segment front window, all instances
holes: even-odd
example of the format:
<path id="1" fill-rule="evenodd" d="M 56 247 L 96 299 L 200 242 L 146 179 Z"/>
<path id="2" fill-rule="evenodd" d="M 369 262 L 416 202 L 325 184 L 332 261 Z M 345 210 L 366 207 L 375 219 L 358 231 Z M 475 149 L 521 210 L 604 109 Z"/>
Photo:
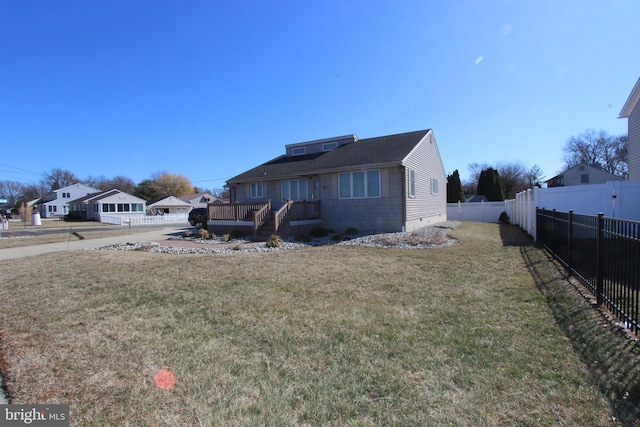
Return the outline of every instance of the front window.
<path id="1" fill-rule="evenodd" d="M 263 198 L 263 184 L 264 183 L 261 182 L 257 183 L 252 183 L 251 186 L 251 198 L 255 199 L 258 198 Z"/>
<path id="2" fill-rule="evenodd" d="M 293 180 L 283 181 L 281 185 L 282 199 L 283 201 L 290 200 L 308 200 L 308 179 L 300 179 L 298 180 Z"/>
<path id="3" fill-rule="evenodd" d="M 356 198 L 369 198 L 380 197 L 380 172 L 376 170 L 375 171 L 344 173 L 339 175 L 339 199 Z"/>
<path id="4" fill-rule="evenodd" d="M 110 203 L 106 203 L 102 204 L 102 212 L 116 212 L 116 204 Z"/>
<path id="5" fill-rule="evenodd" d="M 589 182 L 589 174 L 581 174 L 581 183 L 584 184 L 588 184 Z"/>

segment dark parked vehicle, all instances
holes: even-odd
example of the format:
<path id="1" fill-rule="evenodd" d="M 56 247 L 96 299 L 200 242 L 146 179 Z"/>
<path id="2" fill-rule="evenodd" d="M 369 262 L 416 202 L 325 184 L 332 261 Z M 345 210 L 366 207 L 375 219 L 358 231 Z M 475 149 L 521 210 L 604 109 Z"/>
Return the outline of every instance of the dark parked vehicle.
<path id="1" fill-rule="evenodd" d="M 208 208 L 193 208 L 189 213 L 188 219 L 190 224 L 194 226 L 198 224 L 206 225 L 207 220 L 207 216 Z"/>

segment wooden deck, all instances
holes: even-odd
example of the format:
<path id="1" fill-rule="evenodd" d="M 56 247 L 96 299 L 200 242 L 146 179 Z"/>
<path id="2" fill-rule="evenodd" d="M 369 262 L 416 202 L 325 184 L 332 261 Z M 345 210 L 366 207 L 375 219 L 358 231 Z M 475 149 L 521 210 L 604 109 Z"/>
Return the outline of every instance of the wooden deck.
<path id="1" fill-rule="evenodd" d="M 250 228 L 252 237 L 257 238 L 265 234 L 277 234 L 283 237 L 287 237 L 291 223 L 296 221 L 321 220 L 321 201 L 288 201 L 277 211 L 272 210 L 272 203 L 269 199 L 266 203 L 245 203 L 213 204 L 208 206 L 208 222 L 213 222 L 218 230 L 227 228 L 231 229 Z"/>

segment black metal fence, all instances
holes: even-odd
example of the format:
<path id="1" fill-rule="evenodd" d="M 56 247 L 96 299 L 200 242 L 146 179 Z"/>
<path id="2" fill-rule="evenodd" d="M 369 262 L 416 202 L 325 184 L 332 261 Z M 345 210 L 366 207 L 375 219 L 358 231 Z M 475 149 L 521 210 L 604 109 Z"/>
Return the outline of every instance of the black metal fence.
<path id="1" fill-rule="evenodd" d="M 598 305 L 603 305 L 615 315 L 625 327 L 633 331 L 636 335 L 640 334 L 640 222 L 623 220 L 605 217 L 601 214 L 597 216 L 584 215 L 552 210 L 536 209 L 537 225 L 537 240 L 582 283 L 596 296 Z"/>

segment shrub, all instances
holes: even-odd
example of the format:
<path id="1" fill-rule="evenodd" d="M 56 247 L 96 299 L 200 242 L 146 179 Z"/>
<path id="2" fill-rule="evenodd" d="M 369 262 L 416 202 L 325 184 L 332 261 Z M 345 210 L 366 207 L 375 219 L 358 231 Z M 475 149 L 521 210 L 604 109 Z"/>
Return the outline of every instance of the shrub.
<path id="1" fill-rule="evenodd" d="M 359 234 L 359 232 L 356 228 L 352 227 L 350 227 L 346 229 L 344 233 L 345 235 L 350 236 Z"/>
<path id="2" fill-rule="evenodd" d="M 245 236 L 245 233 L 239 230 L 235 229 L 229 233 L 229 238 L 230 240 L 242 238 Z"/>
<path id="3" fill-rule="evenodd" d="M 500 214 L 499 218 L 499 222 L 503 224 L 510 224 L 510 219 L 506 211 L 504 211 Z"/>
<path id="4" fill-rule="evenodd" d="M 309 233 L 310 238 L 311 237 L 325 237 L 329 235 L 330 234 L 329 230 L 325 229 L 321 227 L 316 227 L 312 229 L 311 229 Z"/>
<path id="5" fill-rule="evenodd" d="M 405 239 L 406 243 L 412 246 L 427 245 L 439 245 L 445 243 L 447 239 L 446 233 L 440 229 L 430 228 L 426 228 L 424 229 L 416 230 L 409 234 Z"/>
<path id="6" fill-rule="evenodd" d="M 186 230 L 182 235 L 183 238 L 190 238 L 194 236 L 194 235 L 193 231 L 189 230 Z"/>
<path id="7" fill-rule="evenodd" d="M 345 240 L 342 233 L 336 233 L 331 236 L 331 240 L 337 242 Z"/>
<path id="8" fill-rule="evenodd" d="M 207 229 L 201 228 L 200 230 L 199 228 L 196 234 L 197 238 L 204 239 L 210 239 L 211 237 L 211 235 Z"/>
<path id="9" fill-rule="evenodd" d="M 284 243 L 282 239 L 279 235 L 273 234 L 267 239 L 266 243 L 266 247 L 271 248 L 278 248 L 282 247 L 283 243 Z"/>
<path id="10" fill-rule="evenodd" d="M 309 236 L 305 235 L 297 235 L 295 239 L 296 242 L 308 243 L 309 242 L 312 240 Z"/>

